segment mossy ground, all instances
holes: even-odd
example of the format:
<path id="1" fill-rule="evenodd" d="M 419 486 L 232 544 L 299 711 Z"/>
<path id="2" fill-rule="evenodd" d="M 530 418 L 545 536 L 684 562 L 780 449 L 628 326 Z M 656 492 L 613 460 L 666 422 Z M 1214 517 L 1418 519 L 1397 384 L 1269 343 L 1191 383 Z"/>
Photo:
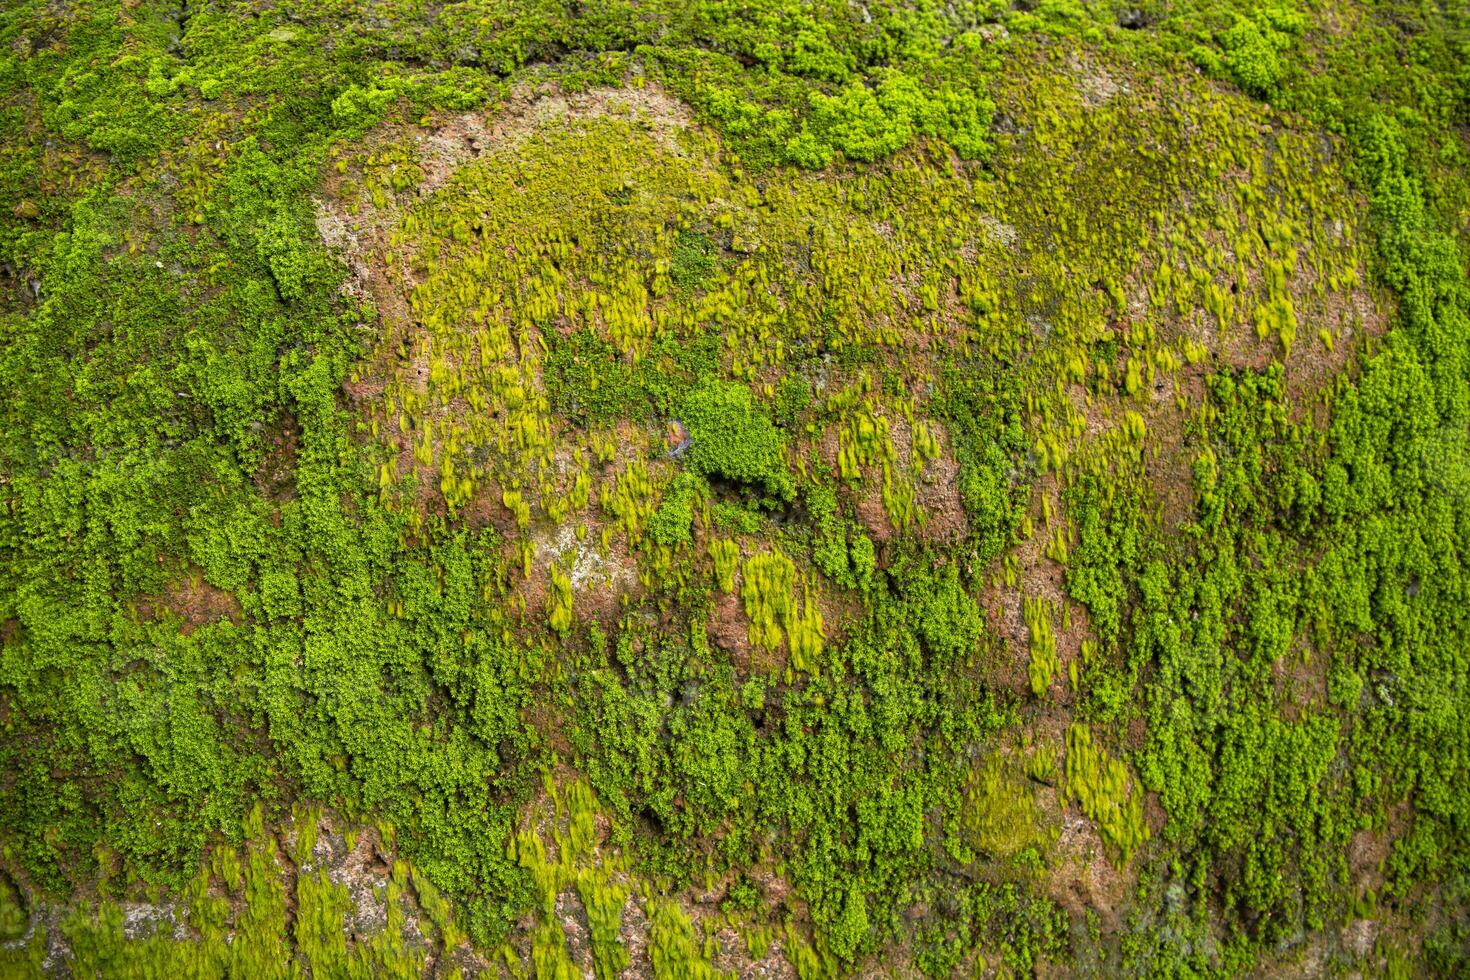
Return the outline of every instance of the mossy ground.
<path id="1" fill-rule="evenodd" d="M 575 7 L 473 0 L 455 4 L 16 4 L 0 16 L 3 435 L 0 439 L 0 799 L 0 970 L 112 975 L 657 975 L 910 973 L 1232 975 L 1248 971 L 1452 975 L 1467 964 L 1467 669 L 1470 534 L 1469 21 L 1457 12 L 1360 3 L 1033 5 L 640 3 Z"/>

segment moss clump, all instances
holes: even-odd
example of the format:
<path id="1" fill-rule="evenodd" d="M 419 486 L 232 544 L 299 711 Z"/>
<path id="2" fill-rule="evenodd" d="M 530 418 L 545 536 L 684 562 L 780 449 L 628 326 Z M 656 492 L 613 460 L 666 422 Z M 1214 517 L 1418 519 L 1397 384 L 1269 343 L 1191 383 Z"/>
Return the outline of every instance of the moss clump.
<path id="1" fill-rule="evenodd" d="M 748 387 L 731 382 L 708 382 L 690 393 L 683 403 L 683 419 L 693 441 L 688 455 L 689 466 L 696 472 L 749 485 L 778 501 L 793 499 L 795 487 L 785 459 L 785 439 L 756 402 Z"/>
<path id="2" fill-rule="evenodd" d="M 669 275 L 674 284 L 683 289 L 692 289 L 698 287 L 714 268 L 716 263 L 715 248 L 708 235 L 698 232 L 686 231 L 679 234 L 674 243 Z"/>
<path id="3" fill-rule="evenodd" d="M 1041 697 L 1046 693 L 1060 668 L 1053 622 L 1053 604 L 1041 597 L 1027 597 L 1024 601 L 1024 617 L 1029 637 L 1029 659 L 1028 672 L 1031 688 L 1034 695 Z"/>
<path id="4" fill-rule="evenodd" d="M 648 535 L 654 542 L 667 547 L 691 543 L 696 506 L 707 492 L 703 479 L 685 472 L 675 479 L 667 490 L 658 508 L 648 519 Z"/>
<path id="5" fill-rule="evenodd" d="M 1126 865 L 1137 848 L 1149 838 L 1149 831 L 1143 817 L 1142 791 L 1133 787 L 1127 765 L 1108 754 L 1105 748 L 1093 742 L 1091 731 L 1084 723 L 1074 723 L 1067 732 L 1065 769 L 1067 794 L 1078 801 L 1084 813 L 1098 824 L 1099 831 L 1118 862 Z"/>
<path id="6" fill-rule="evenodd" d="M 1055 839 L 1056 831 L 1044 824 L 1030 782 L 997 755 L 987 760 L 971 776 L 960 821 L 967 843 L 982 853 L 997 859 L 1011 859 L 1029 850 L 1038 858 Z"/>

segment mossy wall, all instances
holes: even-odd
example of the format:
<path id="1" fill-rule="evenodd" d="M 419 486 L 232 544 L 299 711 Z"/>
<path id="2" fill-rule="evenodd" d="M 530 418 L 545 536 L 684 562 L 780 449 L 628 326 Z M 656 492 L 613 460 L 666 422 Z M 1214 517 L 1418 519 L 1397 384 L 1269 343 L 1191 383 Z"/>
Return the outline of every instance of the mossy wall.
<path id="1" fill-rule="evenodd" d="M 899 963 L 929 973 L 1236 974 L 1310 960 L 1332 970 L 1453 976 L 1466 964 L 1467 635 L 1470 584 L 1470 295 L 1466 292 L 1470 23 L 1458 9 L 1389 2 L 932 4 L 169 3 L 8 4 L 0 31 L 0 959 L 12 971 L 375 974 L 739 973 L 775 956 L 808 977 Z M 374 839 L 380 892 L 353 893 L 313 860 L 315 828 Z"/>

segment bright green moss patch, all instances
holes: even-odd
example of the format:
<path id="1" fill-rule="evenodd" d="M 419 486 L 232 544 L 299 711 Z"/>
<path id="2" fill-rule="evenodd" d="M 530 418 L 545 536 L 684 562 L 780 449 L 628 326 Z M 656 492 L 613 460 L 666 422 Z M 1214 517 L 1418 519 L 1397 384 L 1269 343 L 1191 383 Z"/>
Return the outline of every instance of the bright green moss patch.
<path id="1" fill-rule="evenodd" d="M 1122 762 L 1110 756 L 1104 748 L 1095 744 L 1087 727 L 1074 724 L 1067 733 L 1066 784 L 1068 794 L 1077 799 L 1083 811 L 1097 823 L 1105 841 L 1113 848 L 1119 861 L 1126 863 L 1138 846 L 1148 839 L 1149 831 L 1144 822 L 1141 795 L 1133 789 L 1127 768 Z"/>
<path id="2" fill-rule="evenodd" d="M 779 500 L 788 499 L 794 492 L 784 456 L 784 438 L 755 404 L 748 387 L 715 382 L 691 392 L 685 400 L 682 411 L 692 442 L 688 464 L 697 472 L 751 485 Z"/>

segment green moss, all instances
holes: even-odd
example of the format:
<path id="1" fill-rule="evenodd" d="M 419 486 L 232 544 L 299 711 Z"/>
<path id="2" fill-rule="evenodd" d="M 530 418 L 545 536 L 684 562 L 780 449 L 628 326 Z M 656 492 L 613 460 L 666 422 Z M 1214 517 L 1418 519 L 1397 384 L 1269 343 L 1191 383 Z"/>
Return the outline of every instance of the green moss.
<path id="1" fill-rule="evenodd" d="M 48 937 L 33 913 L 54 900 L 81 972 L 419 974 L 401 918 L 412 911 L 437 955 L 460 941 L 512 951 L 506 969 L 568 973 L 573 952 L 545 904 L 574 889 L 588 912 L 593 969 L 606 976 L 633 964 L 617 937 L 625 901 L 644 901 L 664 974 L 706 972 L 718 921 L 675 914 L 697 888 L 750 918 L 752 952 L 783 927 L 782 951 L 802 976 L 871 971 L 900 949 L 933 976 L 1000 969 L 1200 975 L 1269 972 L 1352 917 L 1375 917 L 1393 939 L 1343 970 L 1457 972 L 1465 862 L 1466 422 L 1467 19 L 1456 5 L 1173 2 L 1167 5 L 867 3 L 411 4 L 360 9 L 17 3 L 0 15 L 0 701 L 3 705 L 0 934 L 31 938 L 0 953 L 6 971 L 37 971 Z M 1056 774 L 1026 729 L 1067 730 L 1062 786 L 1138 879 L 1110 933 L 1043 898 L 1060 885 L 1026 801 Z M 349 934 L 350 895 L 311 863 L 318 808 L 394 828 L 384 930 Z M 996 611 L 1037 593 L 1037 575 L 1061 581 L 1068 605 L 1025 608 L 1030 689 L 1013 690 Z M 188 908 L 187 936 L 126 937 L 121 902 Z M 1082 637 L 1068 687 L 1057 685 L 1056 613 Z M 1347 858 L 1362 833 L 1388 851 L 1367 873 Z M 1142 791 L 1158 794 L 1162 831 L 1143 831 Z"/>
<path id="2" fill-rule="evenodd" d="M 748 484 L 779 500 L 789 500 L 794 493 L 794 484 L 786 465 L 784 438 L 760 409 L 747 387 L 721 382 L 705 385 L 690 393 L 684 403 L 683 415 L 693 443 L 689 453 L 689 465 L 695 472 Z"/>
<path id="3" fill-rule="evenodd" d="M 660 544 L 671 547 L 683 543 L 692 543 L 692 532 L 695 505 L 707 491 L 703 481 L 687 473 L 677 478 L 665 493 L 663 500 L 649 520 L 649 533 L 653 540 Z"/>
<path id="4" fill-rule="evenodd" d="M 1078 800 L 1083 812 L 1096 822 L 1103 837 L 1120 863 L 1127 863 L 1138 846 L 1148 839 L 1149 831 L 1144 821 L 1141 793 L 1132 787 L 1127 767 L 1093 742 L 1087 726 L 1075 724 L 1067 732 L 1066 784 L 1068 795 Z"/>
<path id="5" fill-rule="evenodd" d="M 973 773 L 961 814 L 961 826 L 969 844 L 986 855 L 1000 859 L 1014 858 L 1031 849 L 1036 853 L 1044 852 L 1055 840 L 1058 831 L 1046 825 L 1036 804 L 1029 783 L 1008 767 L 999 757 L 991 759 Z"/>
<path id="6" fill-rule="evenodd" d="M 709 237 L 703 233 L 686 231 L 679 234 L 674 244 L 672 260 L 669 274 L 674 283 L 681 288 L 690 289 L 698 287 L 715 268 L 714 246 Z"/>

